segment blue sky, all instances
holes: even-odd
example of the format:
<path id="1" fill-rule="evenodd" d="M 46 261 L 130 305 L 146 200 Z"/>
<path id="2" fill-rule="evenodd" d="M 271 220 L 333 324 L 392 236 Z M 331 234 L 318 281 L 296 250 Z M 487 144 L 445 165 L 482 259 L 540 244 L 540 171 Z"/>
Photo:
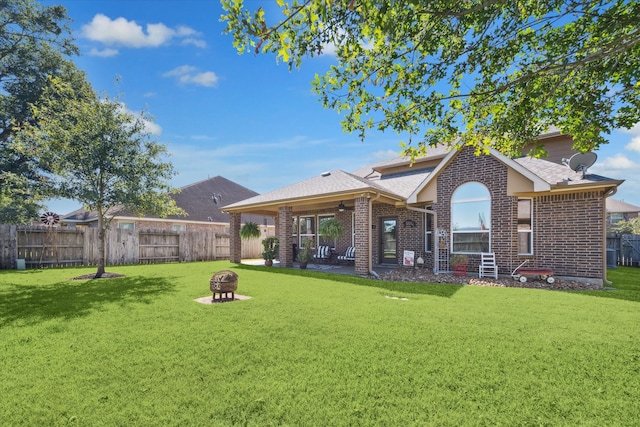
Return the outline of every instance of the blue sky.
<path id="1" fill-rule="evenodd" d="M 273 56 L 247 54 L 239 55 L 233 47 L 231 37 L 222 34 L 223 25 L 218 19 L 223 12 L 217 0 L 62 0 L 42 2 L 66 6 L 81 55 L 73 59 L 78 67 L 85 71 L 94 88 L 111 96 L 122 94 L 128 109 L 135 112 L 145 110 L 154 117 L 153 131 L 157 141 L 167 146 L 178 174 L 170 183 L 176 188 L 219 175 L 262 194 L 336 168 L 352 172 L 362 166 L 398 155 L 401 137 L 393 133 L 371 133 L 363 143 L 356 135 L 342 133 L 339 116 L 334 110 L 325 110 L 311 90 L 311 81 L 316 73 L 324 73 L 335 60 L 330 54 L 304 61 L 301 69 L 289 71 L 285 64 L 277 64 Z M 615 198 L 640 206 L 640 124 L 630 131 L 617 131 L 610 135 L 610 144 L 598 150 L 598 161 L 589 171 L 618 179 L 626 179 Z M 49 210 L 63 214 L 79 208 L 79 202 L 58 200 L 48 203 Z M 250 6 L 266 3 L 248 0 Z"/>

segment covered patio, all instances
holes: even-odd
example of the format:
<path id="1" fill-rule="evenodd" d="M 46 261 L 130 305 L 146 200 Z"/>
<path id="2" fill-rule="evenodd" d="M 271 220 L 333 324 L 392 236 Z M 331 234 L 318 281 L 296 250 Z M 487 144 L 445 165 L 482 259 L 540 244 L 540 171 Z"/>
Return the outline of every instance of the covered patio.
<path id="1" fill-rule="evenodd" d="M 373 270 L 372 233 L 376 228 L 372 215 L 374 202 L 394 208 L 397 203 L 402 203 L 402 197 L 380 186 L 354 175 L 338 170 L 334 170 L 302 182 L 222 208 L 230 214 L 230 249 L 232 262 L 241 263 L 241 240 L 239 234 L 241 226 L 241 214 L 256 214 L 274 217 L 280 247 L 278 260 L 281 267 L 293 268 L 296 264 L 295 250 L 311 239 L 314 250 L 320 244 L 329 244 L 337 254 L 343 254 L 349 246 L 355 247 L 355 261 L 351 264 L 339 264 L 332 262 L 325 267 L 313 267 L 341 274 L 371 275 Z M 334 218 L 344 226 L 344 235 L 332 242 L 322 242 L 322 236 L 318 231 L 318 223 L 329 217 Z"/>

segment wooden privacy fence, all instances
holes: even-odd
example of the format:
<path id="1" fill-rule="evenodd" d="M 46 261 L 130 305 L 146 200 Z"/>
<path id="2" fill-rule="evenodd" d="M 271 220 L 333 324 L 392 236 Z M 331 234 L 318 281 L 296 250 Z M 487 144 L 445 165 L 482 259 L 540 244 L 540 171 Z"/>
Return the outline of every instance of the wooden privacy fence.
<path id="1" fill-rule="evenodd" d="M 22 262 L 26 268 L 37 268 L 96 265 L 98 261 L 98 228 L 79 228 L 0 225 L 0 269 L 14 269 Z M 107 231 L 105 242 L 106 265 L 145 264 L 170 262 L 210 261 L 230 258 L 230 239 L 228 234 L 204 231 L 178 232 L 143 230 L 130 230 L 113 228 Z M 261 239 L 242 240 L 242 258 L 260 258 L 262 250 Z"/>
<path id="2" fill-rule="evenodd" d="M 640 266 L 640 235 L 622 234 L 609 234 L 607 237 L 607 253 L 615 251 L 615 257 L 616 265 L 629 266 Z"/>

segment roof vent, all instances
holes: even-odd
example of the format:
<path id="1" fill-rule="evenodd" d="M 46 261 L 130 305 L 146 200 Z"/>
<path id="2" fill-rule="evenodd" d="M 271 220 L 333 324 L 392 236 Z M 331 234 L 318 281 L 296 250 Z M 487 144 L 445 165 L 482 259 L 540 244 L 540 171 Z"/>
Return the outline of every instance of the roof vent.
<path id="1" fill-rule="evenodd" d="M 325 173 L 324 171 L 321 175 L 322 177 L 326 177 L 331 175 L 331 172 L 327 171 Z"/>

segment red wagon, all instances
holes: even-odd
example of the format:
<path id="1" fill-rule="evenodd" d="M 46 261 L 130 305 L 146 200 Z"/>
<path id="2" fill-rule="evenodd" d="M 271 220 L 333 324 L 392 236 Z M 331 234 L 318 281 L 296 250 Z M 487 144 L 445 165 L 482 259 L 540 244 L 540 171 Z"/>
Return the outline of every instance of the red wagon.
<path id="1" fill-rule="evenodd" d="M 552 274 L 554 274 L 553 270 L 544 268 L 522 267 L 529 261 L 527 259 L 521 264 L 512 272 L 512 276 L 514 280 L 517 280 L 523 283 L 526 282 L 528 277 L 537 278 L 545 281 L 550 284 L 552 284 L 556 281 Z"/>

